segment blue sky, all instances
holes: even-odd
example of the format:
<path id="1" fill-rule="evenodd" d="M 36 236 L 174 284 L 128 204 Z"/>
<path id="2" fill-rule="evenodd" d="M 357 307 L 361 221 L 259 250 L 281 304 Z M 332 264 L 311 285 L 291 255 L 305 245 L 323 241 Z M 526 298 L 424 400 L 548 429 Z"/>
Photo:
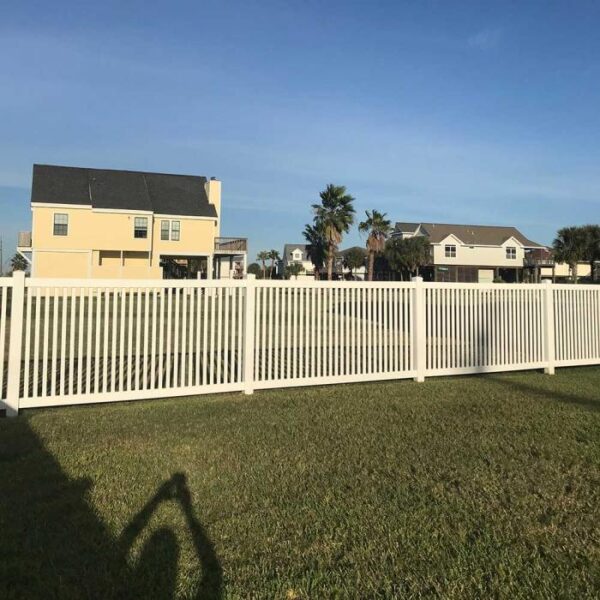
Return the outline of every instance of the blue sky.
<path id="1" fill-rule="evenodd" d="M 222 2 L 34 2 L 9 0 L 0 6 L 0 231 L 8 252 L 14 248 L 16 231 L 29 228 L 29 200 L 32 162 L 214 175 L 223 181 L 223 234 L 249 236 L 252 252 L 302 240 L 301 233 L 320 190 L 329 182 L 346 185 L 355 198 L 358 215 L 373 207 L 388 213 L 390 219 L 516 225 L 534 240 L 550 243 L 558 226 L 598 221 L 600 196 L 600 4 L 592 2 L 346 2 L 306 0 Z M 343 244 L 364 243 L 354 229 Z"/>

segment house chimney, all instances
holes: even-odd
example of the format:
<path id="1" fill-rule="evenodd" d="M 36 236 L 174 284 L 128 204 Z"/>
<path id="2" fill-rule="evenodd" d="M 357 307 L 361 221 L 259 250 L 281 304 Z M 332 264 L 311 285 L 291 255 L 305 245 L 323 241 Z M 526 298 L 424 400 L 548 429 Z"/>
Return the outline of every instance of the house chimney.
<path id="1" fill-rule="evenodd" d="M 209 203 L 215 206 L 218 218 L 216 236 L 218 237 L 220 234 L 221 192 L 221 182 L 214 177 L 210 177 L 210 178 L 205 184 L 205 188 Z"/>

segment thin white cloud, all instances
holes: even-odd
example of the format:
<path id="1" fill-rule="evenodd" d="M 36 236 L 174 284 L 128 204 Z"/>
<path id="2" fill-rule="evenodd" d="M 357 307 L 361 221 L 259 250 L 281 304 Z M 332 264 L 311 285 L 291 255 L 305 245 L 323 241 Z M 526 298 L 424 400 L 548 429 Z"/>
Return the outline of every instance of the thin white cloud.
<path id="1" fill-rule="evenodd" d="M 501 31 L 497 28 L 494 29 L 486 28 L 468 37 L 467 42 L 469 47 L 484 50 L 490 49 L 495 47 L 499 44 L 501 36 Z"/>

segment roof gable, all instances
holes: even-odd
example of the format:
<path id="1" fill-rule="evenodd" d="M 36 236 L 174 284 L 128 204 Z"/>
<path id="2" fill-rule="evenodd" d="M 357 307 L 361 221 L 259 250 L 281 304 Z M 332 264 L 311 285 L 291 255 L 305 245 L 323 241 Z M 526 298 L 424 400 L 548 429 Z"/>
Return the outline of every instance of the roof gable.
<path id="1" fill-rule="evenodd" d="M 523 247 L 524 245 L 520 240 L 513 236 L 510 236 L 502 242 L 503 246 L 511 244 L 514 245 L 518 246 Z"/>
<path id="2" fill-rule="evenodd" d="M 464 245 L 463 241 L 453 234 L 448 234 L 444 239 L 440 240 L 439 244 L 455 244 Z"/>
<path id="3" fill-rule="evenodd" d="M 301 252 L 303 261 L 308 261 L 308 255 L 306 251 L 307 244 L 284 244 L 284 259 L 288 258 L 292 255 L 295 250 L 299 250 Z"/>
<path id="4" fill-rule="evenodd" d="M 415 233 L 419 226 L 419 223 L 397 222 L 394 228 L 396 232 L 407 233 Z"/>

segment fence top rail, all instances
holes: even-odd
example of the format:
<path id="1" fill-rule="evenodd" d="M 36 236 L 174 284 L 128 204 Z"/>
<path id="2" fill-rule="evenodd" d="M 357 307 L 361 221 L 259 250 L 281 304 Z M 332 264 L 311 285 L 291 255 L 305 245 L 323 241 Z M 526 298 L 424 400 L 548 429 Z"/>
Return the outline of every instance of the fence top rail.
<path id="1" fill-rule="evenodd" d="M 445 282 L 424 282 L 423 285 L 427 287 L 436 288 L 474 289 L 499 289 L 518 290 L 522 289 L 537 290 L 541 290 L 546 289 L 547 284 L 552 289 L 585 290 L 600 291 L 600 285 L 576 284 L 565 284 L 539 283 L 467 283 Z"/>
<path id="2" fill-rule="evenodd" d="M 554 284 L 551 288 L 559 290 L 584 291 L 591 291 L 595 292 L 600 293 L 600 284 Z"/>
<path id="3" fill-rule="evenodd" d="M 24 284 L 28 288 L 83 288 L 106 289 L 156 289 L 179 288 L 185 289 L 196 288 L 230 288 L 245 287 L 248 281 L 241 279 L 209 280 L 204 279 L 174 280 L 151 279 L 78 279 L 36 278 L 27 277 Z M 266 280 L 253 280 L 255 285 L 259 287 L 296 288 L 387 288 L 410 289 L 415 288 L 415 282 L 399 281 L 334 281 L 305 279 L 293 280 Z M 546 284 L 502 283 L 467 283 L 445 282 L 422 282 L 423 287 L 437 289 L 446 289 L 537 290 L 545 289 Z M 557 290 L 585 291 L 600 292 L 600 285 L 574 284 L 551 284 L 551 288 Z M 13 287 L 15 280 L 11 277 L 0 277 L 0 288 Z"/>
<path id="4" fill-rule="evenodd" d="M 506 283 L 475 283 L 439 282 L 424 282 L 423 286 L 436 289 L 467 289 L 490 290 L 521 290 L 525 289 L 530 290 L 543 290 L 546 288 L 546 284 L 542 284 Z"/>
<path id="5" fill-rule="evenodd" d="M 29 288 L 79 288 L 131 290 L 144 289 L 166 289 L 177 288 L 182 289 L 205 288 L 232 288 L 245 287 L 246 281 L 237 279 L 225 280 L 181 280 L 143 279 L 136 280 L 130 279 L 66 279 L 44 278 L 26 278 L 25 285 Z"/>
<path id="6" fill-rule="evenodd" d="M 308 279 L 288 280 L 278 280 L 258 279 L 254 281 L 256 286 L 260 287 L 305 288 L 408 288 L 415 288 L 414 282 L 390 281 L 342 281 L 312 280 Z"/>

